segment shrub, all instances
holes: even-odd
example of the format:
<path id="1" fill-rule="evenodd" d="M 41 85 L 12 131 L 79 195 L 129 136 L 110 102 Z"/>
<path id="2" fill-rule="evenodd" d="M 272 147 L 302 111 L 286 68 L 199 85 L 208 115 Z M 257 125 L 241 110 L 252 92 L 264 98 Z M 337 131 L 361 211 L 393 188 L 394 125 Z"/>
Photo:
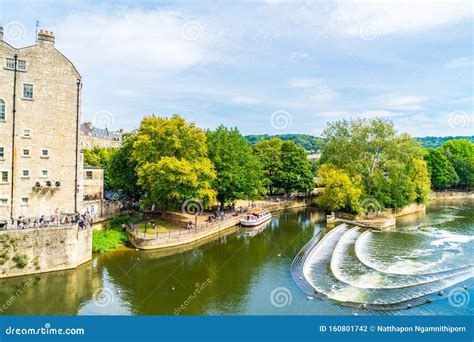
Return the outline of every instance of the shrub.
<path id="1" fill-rule="evenodd" d="M 15 263 L 17 268 L 21 268 L 21 269 L 25 267 L 28 263 L 28 256 L 24 254 L 16 254 L 12 259 Z"/>

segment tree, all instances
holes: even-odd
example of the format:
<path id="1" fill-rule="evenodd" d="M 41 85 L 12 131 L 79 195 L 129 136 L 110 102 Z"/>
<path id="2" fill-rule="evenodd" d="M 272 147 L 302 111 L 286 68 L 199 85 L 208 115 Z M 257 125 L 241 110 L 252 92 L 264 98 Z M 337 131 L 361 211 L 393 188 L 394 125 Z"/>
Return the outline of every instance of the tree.
<path id="1" fill-rule="evenodd" d="M 391 207 L 398 208 L 415 201 L 425 201 L 426 182 L 429 187 L 429 181 L 422 169 L 427 166 L 421 162 L 425 153 L 419 142 L 406 134 L 398 135 L 391 122 L 378 119 L 371 120 L 367 119 L 356 119 L 354 120 L 343 120 L 332 123 L 324 130 L 323 137 L 325 141 L 320 161 L 321 165 L 329 163 L 345 171 L 352 180 L 360 177 L 363 197 L 375 200 L 383 207 Z M 419 173 L 414 175 L 412 171 L 414 167 L 419 168 Z"/>
<path id="2" fill-rule="evenodd" d="M 474 157 L 466 157 L 459 159 L 456 163 L 455 168 L 459 177 L 459 184 L 465 188 L 470 189 L 474 187 Z"/>
<path id="3" fill-rule="evenodd" d="M 213 188 L 217 190 L 217 198 L 223 208 L 226 203 L 232 203 L 237 199 L 242 199 L 256 196 L 265 192 L 263 184 L 263 173 L 262 166 L 259 161 L 253 153 L 247 141 L 236 128 L 230 130 L 221 125 L 214 131 L 206 131 L 207 140 L 206 141 L 209 153 L 209 157 L 215 168 L 217 177 L 213 182 Z"/>
<path id="4" fill-rule="evenodd" d="M 450 140 L 445 142 L 440 148 L 441 152 L 445 155 L 452 164 L 454 166 L 459 159 L 467 157 L 474 157 L 474 144 L 464 139 L 458 140 Z"/>
<path id="5" fill-rule="evenodd" d="M 202 201 L 204 206 L 208 206 L 215 201 L 215 191 L 210 187 L 216 176 L 213 166 L 208 157 L 206 142 L 206 134 L 192 123 L 188 124 L 180 115 L 174 115 L 170 118 L 152 116 L 143 119 L 137 132 L 133 146 L 132 159 L 136 164 L 136 169 L 138 177 L 138 182 L 145 194 L 143 199 L 146 204 L 155 204 L 166 209 L 175 208 L 187 200 L 196 199 Z"/>
<path id="6" fill-rule="evenodd" d="M 268 187 L 271 195 L 275 193 L 276 189 L 283 189 L 287 195 L 296 190 L 301 191 L 312 190 L 314 187 L 314 176 L 312 173 L 312 166 L 310 161 L 307 157 L 306 151 L 291 141 L 282 141 L 279 139 L 276 138 L 268 140 L 262 141 L 254 146 L 254 153 L 262 163 L 265 177 L 265 183 Z"/>
<path id="7" fill-rule="evenodd" d="M 280 174 L 280 178 L 279 183 L 280 187 L 284 189 L 286 194 L 288 195 L 293 191 L 302 191 L 313 190 L 315 185 L 314 178 L 311 169 L 311 164 L 304 149 L 291 141 L 284 141 L 281 147 L 281 164 L 282 168 Z"/>
<path id="8" fill-rule="evenodd" d="M 273 195 L 276 187 L 280 184 L 281 173 L 283 172 L 281 153 L 282 144 L 283 144 L 282 140 L 277 138 L 273 138 L 273 139 L 261 141 L 253 146 L 253 151 L 257 158 L 260 162 L 262 166 L 263 170 L 264 180 L 263 178 L 264 185 L 268 187 L 269 193 L 271 195 Z"/>
<path id="9" fill-rule="evenodd" d="M 363 191 L 357 186 L 356 186 L 345 171 L 331 164 L 324 164 L 319 168 L 318 175 L 318 186 L 325 187 L 321 194 L 317 198 L 315 202 L 327 211 L 337 211 L 341 210 L 353 213 L 358 213 L 360 210 L 360 198 Z"/>
<path id="10" fill-rule="evenodd" d="M 431 180 L 432 187 L 437 190 L 448 188 L 454 186 L 459 182 L 459 178 L 454 168 L 446 156 L 442 153 L 440 149 L 428 148 L 425 158 L 428 168 Z"/>
<path id="11" fill-rule="evenodd" d="M 132 159 L 133 145 L 136 139 L 136 134 L 125 134 L 122 140 L 121 147 L 114 153 L 110 159 L 109 168 L 110 188 L 115 191 L 120 191 L 132 197 L 138 198 L 140 194 L 140 190 L 138 186 L 138 178 L 136 172 L 137 163 Z"/>

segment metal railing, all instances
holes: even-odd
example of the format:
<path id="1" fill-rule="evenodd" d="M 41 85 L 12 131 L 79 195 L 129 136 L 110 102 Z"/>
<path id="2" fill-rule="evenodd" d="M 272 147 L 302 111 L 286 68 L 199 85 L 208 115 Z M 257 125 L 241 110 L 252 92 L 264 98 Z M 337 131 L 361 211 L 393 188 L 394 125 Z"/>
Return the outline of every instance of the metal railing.
<path id="1" fill-rule="evenodd" d="M 283 209 L 290 203 L 301 203 L 311 201 L 311 198 L 302 198 L 289 200 L 285 198 L 279 197 L 278 199 L 274 197 L 275 198 L 269 198 L 259 202 L 249 202 L 249 206 L 236 209 L 234 212 L 229 212 L 222 215 L 217 215 L 213 221 L 201 222 L 195 225 L 192 221 L 189 228 L 183 228 L 172 231 L 162 232 L 161 233 L 157 230 L 151 234 L 141 230 L 136 225 L 131 225 L 127 226 L 127 230 L 133 233 L 136 238 L 142 238 L 148 240 L 163 240 L 178 239 L 201 233 L 207 231 L 224 229 L 238 224 L 241 218 L 248 212 L 255 209 Z M 186 225 L 183 221 L 177 221 L 179 224 Z"/>

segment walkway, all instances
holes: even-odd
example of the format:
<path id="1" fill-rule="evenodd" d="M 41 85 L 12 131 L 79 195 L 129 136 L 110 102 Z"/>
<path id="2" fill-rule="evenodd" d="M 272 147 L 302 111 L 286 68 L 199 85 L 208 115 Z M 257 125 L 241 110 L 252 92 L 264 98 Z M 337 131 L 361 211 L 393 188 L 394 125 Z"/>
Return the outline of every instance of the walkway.
<path id="1" fill-rule="evenodd" d="M 274 202 L 258 202 L 256 207 L 247 208 L 244 213 L 237 216 L 233 216 L 229 214 L 213 222 L 199 223 L 196 228 L 186 229 L 180 229 L 176 231 L 170 231 L 166 233 L 149 234 L 136 230 L 128 229 L 127 232 L 132 245 L 137 248 L 142 249 L 151 249 L 171 247 L 187 244 L 219 233 L 235 226 L 239 223 L 240 218 L 244 216 L 246 211 L 258 208 L 262 209 L 265 208 L 272 212 L 292 208 L 303 207 L 311 204 L 311 200 L 294 200 L 296 201 Z"/>

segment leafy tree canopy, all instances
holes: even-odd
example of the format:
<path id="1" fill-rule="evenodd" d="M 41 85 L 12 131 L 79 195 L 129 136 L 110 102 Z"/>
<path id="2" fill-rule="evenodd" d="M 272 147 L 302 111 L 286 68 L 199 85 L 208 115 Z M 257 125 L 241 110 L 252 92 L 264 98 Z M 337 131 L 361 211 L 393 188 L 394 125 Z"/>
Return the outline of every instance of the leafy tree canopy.
<path id="1" fill-rule="evenodd" d="M 187 123 L 180 115 L 174 115 L 170 118 L 152 116 L 143 119 L 137 132 L 133 146 L 132 159 L 136 164 L 138 183 L 146 194 L 144 201 L 149 204 L 155 204 L 164 208 L 177 207 L 186 200 L 195 199 L 202 200 L 204 205 L 209 206 L 215 199 L 215 191 L 210 187 L 216 176 L 213 166 L 208 157 L 205 133 L 192 123 Z"/>
<path id="2" fill-rule="evenodd" d="M 216 171 L 217 176 L 213 183 L 213 187 L 217 190 L 217 198 L 222 205 L 226 203 L 233 203 L 235 199 L 242 199 L 256 196 L 266 191 L 263 185 L 263 172 L 261 163 L 253 153 L 247 141 L 236 128 L 230 129 L 220 126 L 214 131 L 207 131 L 207 145 L 209 153 L 209 157 L 213 164 Z"/>
<path id="3" fill-rule="evenodd" d="M 359 177 L 363 198 L 368 198 L 378 201 L 381 207 L 390 207 L 399 208 L 414 201 L 423 202 L 427 195 L 426 191 L 430 181 L 427 173 L 422 169 L 427 166 L 422 162 L 425 152 L 418 142 L 407 134 L 398 135 L 394 129 L 392 123 L 379 119 L 357 119 L 337 121 L 331 124 L 324 130 L 323 137 L 326 142 L 323 149 L 320 161 L 321 165 L 329 163 L 346 172 L 352 181 Z M 420 171 L 417 175 L 411 172 L 416 168 Z"/>

